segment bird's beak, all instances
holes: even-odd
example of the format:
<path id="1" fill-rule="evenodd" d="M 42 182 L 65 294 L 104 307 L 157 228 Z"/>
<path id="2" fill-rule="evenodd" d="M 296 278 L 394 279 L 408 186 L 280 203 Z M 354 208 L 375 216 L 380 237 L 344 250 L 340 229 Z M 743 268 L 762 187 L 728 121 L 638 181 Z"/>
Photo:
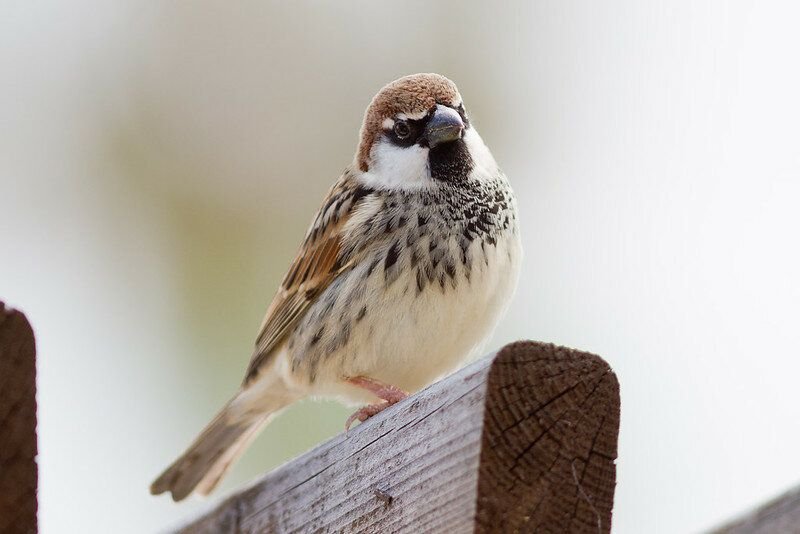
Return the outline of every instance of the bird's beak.
<path id="1" fill-rule="evenodd" d="M 437 104 L 433 116 L 429 119 L 424 134 L 431 149 L 440 144 L 454 141 L 460 139 L 464 128 L 464 124 L 458 112 L 451 108 Z"/>

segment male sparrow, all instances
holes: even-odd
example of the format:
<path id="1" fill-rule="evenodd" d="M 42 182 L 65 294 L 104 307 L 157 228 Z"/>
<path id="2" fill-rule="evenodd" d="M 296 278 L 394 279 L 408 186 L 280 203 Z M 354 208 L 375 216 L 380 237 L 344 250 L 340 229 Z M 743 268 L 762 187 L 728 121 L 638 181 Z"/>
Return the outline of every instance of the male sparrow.
<path id="1" fill-rule="evenodd" d="M 150 486 L 153 494 L 169 491 L 177 502 L 194 491 L 207 495 L 275 413 L 304 397 L 332 397 L 353 403 L 368 403 L 346 422 L 362 421 L 453 370 L 480 350 L 508 303 L 516 285 L 521 257 L 516 201 L 510 185 L 467 116 L 456 84 L 438 74 L 417 74 L 400 78 L 381 89 L 366 110 L 355 159 L 328 193 L 263 320 L 249 367 L 240 389 L 183 454 Z"/>

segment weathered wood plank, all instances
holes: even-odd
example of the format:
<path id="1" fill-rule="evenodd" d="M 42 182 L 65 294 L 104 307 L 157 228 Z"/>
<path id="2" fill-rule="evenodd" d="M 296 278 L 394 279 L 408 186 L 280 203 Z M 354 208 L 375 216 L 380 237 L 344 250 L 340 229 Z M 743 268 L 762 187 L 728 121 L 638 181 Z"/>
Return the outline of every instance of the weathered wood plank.
<path id="1" fill-rule="evenodd" d="M 796 487 L 725 525 L 714 530 L 712 534 L 783 534 L 800 533 L 800 487 Z"/>
<path id="2" fill-rule="evenodd" d="M 509 346 L 439 382 L 265 476 L 249 488 L 225 500 L 215 510 L 183 527 L 179 532 L 440 532 L 457 533 L 488 532 L 609 532 L 614 493 L 616 448 L 619 420 L 619 387 L 613 371 L 597 356 L 541 343 L 521 342 Z"/>
<path id="3" fill-rule="evenodd" d="M 32 328 L 21 312 L 7 308 L 4 303 L 0 303 L 0 533 L 35 533 L 37 529 L 37 486 L 36 391 L 35 343 Z"/>

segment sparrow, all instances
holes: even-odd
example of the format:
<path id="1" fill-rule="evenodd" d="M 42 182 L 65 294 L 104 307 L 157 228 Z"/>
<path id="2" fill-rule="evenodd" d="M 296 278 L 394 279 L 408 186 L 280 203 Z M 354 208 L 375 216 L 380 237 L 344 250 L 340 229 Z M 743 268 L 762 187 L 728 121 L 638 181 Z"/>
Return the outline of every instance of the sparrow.
<path id="1" fill-rule="evenodd" d="M 406 76 L 384 86 L 366 108 L 355 158 L 326 195 L 261 324 L 251 361 L 240 389 L 181 456 L 151 484 L 152 495 L 169 491 L 177 502 L 193 492 L 208 494 L 261 430 L 281 410 L 304 397 L 335 398 L 350 404 L 364 404 L 345 424 L 366 419 L 452 371 L 481 351 L 514 293 L 522 257 L 516 199 L 508 181 L 468 117 L 456 84 L 439 74 L 426 73 Z"/>

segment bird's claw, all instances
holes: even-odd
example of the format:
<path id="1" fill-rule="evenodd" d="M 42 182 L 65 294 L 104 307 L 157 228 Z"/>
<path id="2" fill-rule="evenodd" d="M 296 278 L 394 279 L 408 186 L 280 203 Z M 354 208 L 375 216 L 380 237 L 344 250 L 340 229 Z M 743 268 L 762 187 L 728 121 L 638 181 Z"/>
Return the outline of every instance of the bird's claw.
<path id="1" fill-rule="evenodd" d="M 382 403 L 367 405 L 354 412 L 347 420 L 345 426 L 346 431 L 349 429 L 353 422 L 357 420 L 362 423 L 371 417 L 379 413 L 393 403 L 383 402 Z"/>
<path id="2" fill-rule="evenodd" d="M 406 398 L 408 393 L 394 386 L 376 380 L 361 376 L 346 379 L 352 385 L 371 392 L 376 396 L 384 401 L 380 403 L 367 405 L 359 409 L 348 418 L 345 425 L 346 432 L 355 420 L 363 422 L 392 405 Z"/>

